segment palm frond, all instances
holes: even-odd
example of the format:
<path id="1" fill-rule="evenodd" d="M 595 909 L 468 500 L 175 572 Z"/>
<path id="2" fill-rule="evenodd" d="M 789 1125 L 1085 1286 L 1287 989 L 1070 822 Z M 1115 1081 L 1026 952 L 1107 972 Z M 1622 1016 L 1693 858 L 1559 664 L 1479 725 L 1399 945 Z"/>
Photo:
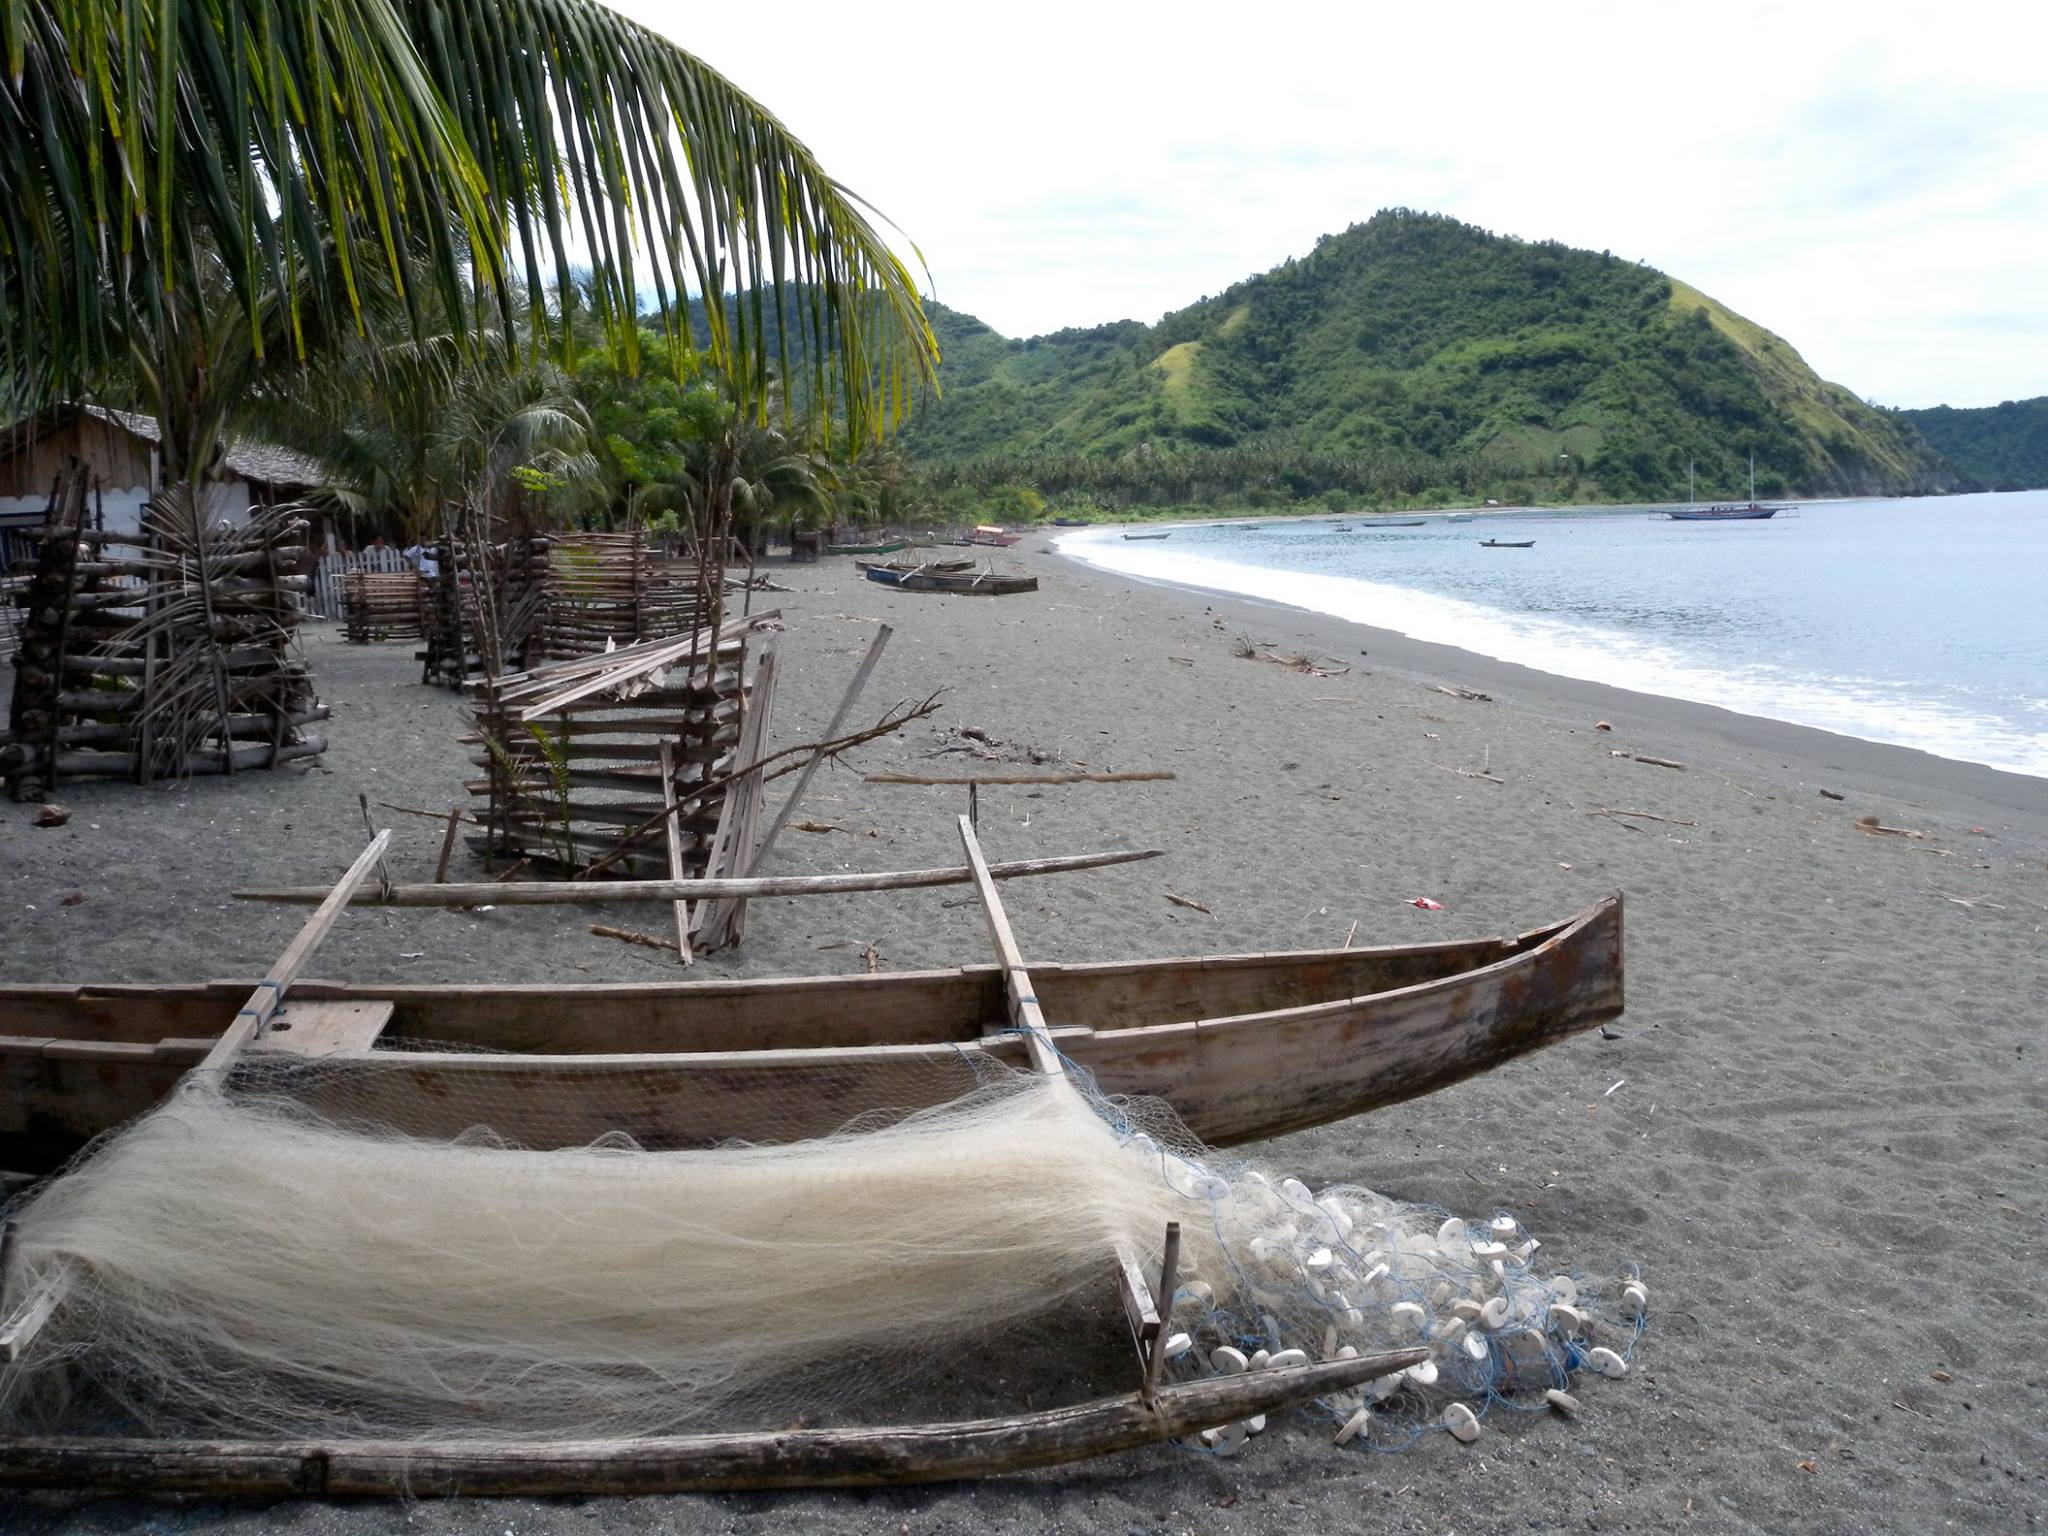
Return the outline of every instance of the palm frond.
<path id="1" fill-rule="evenodd" d="M 691 295 L 703 300 L 704 346 L 754 415 L 765 414 L 777 374 L 806 379 L 814 401 L 838 407 L 854 436 L 879 433 L 905 416 L 913 388 L 933 379 L 937 352 L 909 271 L 851 194 L 764 108 L 684 49 L 590 0 L 319 0 L 0 0 L 0 185 L 0 370 L 32 396 L 73 390 L 130 354 L 148 369 L 167 336 L 216 310 L 217 287 L 261 354 L 271 350 L 259 312 L 266 294 L 288 295 L 287 353 L 304 355 L 309 332 L 361 325 L 370 293 L 387 284 L 415 334 L 510 335 L 515 314 L 560 340 L 579 271 L 590 303 L 629 354 L 645 299 L 675 327 Z"/>

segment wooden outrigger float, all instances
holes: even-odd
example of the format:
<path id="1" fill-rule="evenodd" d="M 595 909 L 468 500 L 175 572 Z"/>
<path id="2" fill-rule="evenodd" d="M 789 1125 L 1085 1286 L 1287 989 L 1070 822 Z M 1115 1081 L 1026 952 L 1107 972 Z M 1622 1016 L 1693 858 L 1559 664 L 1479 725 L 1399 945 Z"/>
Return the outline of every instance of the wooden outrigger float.
<path id="1" fill-rule="evenodd" d="M 254 1496 L 390 1497 L 616 1495 L 889 1485 L 967 1479 L 1068 1463 L 1158 1443 L 1364 1385 L 1428 1359 L 1427 1349 L 1413 1349 L 1182 1383 L 1024 1415 L 911 1426 L 794 1430 L 616 1441 L 554 1442 L 216 1442 L 73 1438 L 0 1438 L 0 1487 L 55 1487 Z"/>

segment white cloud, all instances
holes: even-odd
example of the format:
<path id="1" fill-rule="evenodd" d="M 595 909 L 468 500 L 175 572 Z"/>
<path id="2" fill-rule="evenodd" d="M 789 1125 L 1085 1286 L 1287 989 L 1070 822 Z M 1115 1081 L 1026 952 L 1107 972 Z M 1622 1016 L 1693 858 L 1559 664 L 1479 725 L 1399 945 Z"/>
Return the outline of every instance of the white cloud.
<path id="1" fill-rule="evenodd" d="M 1262 6 L 903 3 L 888 9 L 802 3 L 765 9 L 629 0 L 621 7 L 704 57 L 774 109 L 836 175 L 877 205 L 923 248 L 938 298 L 1016 336 L 1128 317 L 1148 320 L 1310 249 L 1316 238 L 1393 204 L 1445 212 L 1501 232 L 1607 250 L 1670 271 L 1787 338 L 1824 374 L 1888 404 L 1980 404 L 2048 391 L 2040 331 L 2048 312 L 2048 118 L 2038 68 L 2048 52 L 2048 10 L 2036 5 L 1513 4 Z"/>

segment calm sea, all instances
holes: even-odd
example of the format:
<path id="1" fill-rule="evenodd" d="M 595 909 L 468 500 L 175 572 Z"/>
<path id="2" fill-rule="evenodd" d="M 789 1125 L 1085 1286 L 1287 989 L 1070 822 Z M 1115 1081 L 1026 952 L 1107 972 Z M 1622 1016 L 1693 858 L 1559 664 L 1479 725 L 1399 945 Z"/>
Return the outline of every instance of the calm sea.
<path id="1" fill-rule="evenodd" d="M 1490 513 L 1456 524 L 1434 514 L 1423 528 L 1374 528 L 1361 516 L 1176 527 L 1168 540 L 1125 541 L 1118 531 L 1088 530 L 1061 538 L 1062 551 L 1111 570 L 1282 602 L 1559 674 L 1713 705 L 2048 778 L 2048 491 L 1953 498 L 1813 504 L 1765 522 L 1687 525 L 1638 509 Z M 1487 538 L 1536 541 L 1528 550 L 1480 548 Z"/>

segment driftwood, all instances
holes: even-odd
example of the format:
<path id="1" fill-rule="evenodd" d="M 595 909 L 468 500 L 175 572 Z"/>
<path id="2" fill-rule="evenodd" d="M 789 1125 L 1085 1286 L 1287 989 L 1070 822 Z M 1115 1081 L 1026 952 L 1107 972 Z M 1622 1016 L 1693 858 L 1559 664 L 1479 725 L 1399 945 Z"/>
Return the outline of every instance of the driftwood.
<path id="1" fill-rule="evenodd" d="M 406 907 L 465 907 L 489 904 L 502 906 L 773 897 L 920 888 L 966 883 L 972 878 L 966 866 L 911 871 L 689 880 L 505 882 L 393 885 L 388 893 L 359 892 L 355 904 Z M 1017 878 L 1105 867 L 1160 857 L 1164 850 L 1152 849 L 1063 856 L 1006 862 L 989 867 L 994 879 Z M 321 901 L 328 893 L 325 887 L 254 888 L 233 893 L 236 899 L 301 904 Z"/>
<path id="2" fill-rule="evenodd" d="M 1118 772 L 1059 772 L 1032 774 L 961 776 L 938 776 L 885 773 L 863 774 L 863 783 L 925 786 L 982 787 L 997 785 L 1060 785 L 1078 783 L 1114 783 L 1174 780 L 1177 776 L 1173 770 Z"/>
<path id="3" fill-rule="evenodd" d="M 1024 1415 L 917 1426 L 789 1430 L 662 1439 L 549 1443 L 435 1442 L 222 1442 L 27 1438 L 0 1442 L 0 1485 L 257 1496 L 499 1497 L 583 1494 L 633 1495 L 799 1487 L 868 1486 L 956 1480 L 1067 1463 L 1165 1441 L 1355 1387 L 1422 1362 L 1428 1351 L 1414 1349 L 1162 1386 L 1149 1403 L 1140 1392 Z"/>
<path id="4" fill-rule="evenodd" d="M 1684 771 L 1688 768 L 1685 763 L 1656 756 L 1619 750 L 1610 750 L 1609 756 L 1623 758 L 1646 764 Z"/>
<path id="5" fill-rule="evenodd" d="M 1585 814 L 1605 816 L 1616 818 L 1636 818 L 1691 828 L 1696 827 L 1699 823 L 1636 810 L 1603 807 L 1586 811 Z"/>
<path id="6" fill-rule="evenodd" d="M 592 934 L 673 954 L 678 952 L 678 943 L 642 932 L 601 924 L 591 924 L 589 930 Z"/>
<path id="7" fill-rule="evenodd" d="M 1489 694 L 1462 686 L 1463 685 L 1433 685 L 1433 691 L 1469 701 L 1491 702 L 1491 698 Z"/>

